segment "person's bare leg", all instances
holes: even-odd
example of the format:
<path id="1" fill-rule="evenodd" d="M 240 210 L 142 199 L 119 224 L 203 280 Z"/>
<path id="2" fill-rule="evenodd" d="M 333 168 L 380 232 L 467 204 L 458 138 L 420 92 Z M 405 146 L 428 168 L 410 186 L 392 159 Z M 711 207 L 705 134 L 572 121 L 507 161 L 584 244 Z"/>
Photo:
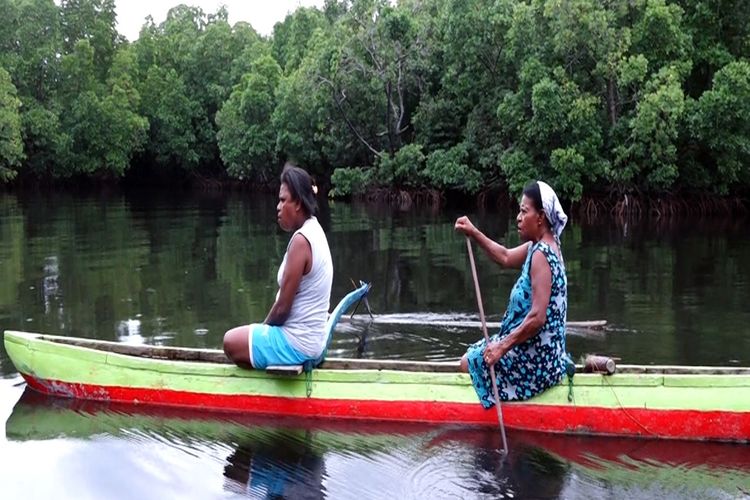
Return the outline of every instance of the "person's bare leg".
<path id="1" fill-rule="evenodd" d="M 223 345 L 224 351 L 228 358 L 238 365 L 244 367 L 248 368 L 252 367 L 250 358 L 249 331 L 249 326 L 246 325 L 233 328 L 227 331 L 224 336 Z"/>

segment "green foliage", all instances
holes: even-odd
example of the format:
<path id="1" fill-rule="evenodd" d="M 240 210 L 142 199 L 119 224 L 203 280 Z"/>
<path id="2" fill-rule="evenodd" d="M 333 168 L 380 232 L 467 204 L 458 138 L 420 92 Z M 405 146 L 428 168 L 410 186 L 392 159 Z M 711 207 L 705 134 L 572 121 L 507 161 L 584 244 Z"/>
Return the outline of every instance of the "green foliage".
<path id="1" fill-rule="evenodd" d="M 148 127 L 148 121 L 137 113 L 140 98 L 130 76 L 134 68 L 135 60 L 130 54 L 120 53 L 106 83 L 97 79 L 94 62 L 94 50 L 88 40 L 79 40 L 75 45 L 74 52 L 62 58 L 62 100 L 66 112 L 61 114 L 60 122 L 70 139 L 67 155 L 56 167 L 54 175 L 66 177 L 73 175 L 122 176 L 129 167 L 132 156 L 142 148 Z"/>
<path id="2" fill-rule="evenodd" d="M 620 32 L 615 22 L 617 11 L 613 8 L 608 8 L 600 0 L 550 0 L 544 3 L 543 15 L 551 36 L 549 47 L 554 58 L 561 63 L 572 73 L 594 73 L 597 69 L 597 65 L 610 63 L 611 58 L 619 56 L 627 43 L 628 35 Z"/>
<path id="3" fill-rule="evenodd" d="M 93 54 L 92 67 L 95 71 L 98 78 L 103 79 L 108 71 L 118 46 L 122 41 L 116 30 L 115 0 L 62 0 L 60 10 L 60 22 L 63 47 L 66 52 L 73 51 L 79 42 L 84 40 L 89 43 Z"/>
<path id="4" fill-rule="evenodd" d="M 192 169 L 199 163 L 197 140 L 193 127 L 193 122 L 198 119 L 199 113 L 196 103 L 188 97 L 185 83 L 175 70 L 151 66 L 148 71 L 145 80 L 141 86 L 142 102 L 141 108 L 144 115 L 149 121 L 150 131 L 147 149 L 153 156 L 156 164 L 166 166 L 175 165 L 185 169 Z"/>
<path id="5" fill-rule="evenodd" d="M 88 40 L 83 39 L 77 41 L 73 49 L 70 53 L 63 56 L 61 60 L 61 74 L 60 95 L 63 102 L 68 103 L 75 99 L 84 92 L 93 91 L 101 91 L 101 83 L 97 78 L 95 73 L 94 58 L 94 49 Z"/>
<path id="6" fill-rule="evenodd" d="M 158 26 L 151 22 L 146 23 L 134 47 L 141 80 L 139 89 L 143 97 L 140 113 L 149 119 L 150 129 L 146 156 L 158 167 L 175 167 L 190 171 L 201 168 L 208 169 L 220 163 L 216 114 L 228 100 L 233 88 L 251 68 L 252 62 L 267 51 L 253 29 L 245 23 L 238 23 L 233 27 L 228 24 L 226 9 L 220 9 L 216 14 L 206 14 L 199 8 L 180 5 L 170 10 L 165 21 Z"/>
<path id="7" fill-rule="evenodd" d="M 211 13 L 184 4 L 173 7 L 162 24 L 147 18 L 138 40 L 129 45 L 116 31 L 113 0 L 0 0 L 0 66 L 10 75 L 4 91 L 3 121 L 12 123 L 3 165 L 4 180 L 15 174 L 42 177 L 190 174 L 240 178 L 262 183 L 275 179 L 281 160 L 292 159 L 312 172 L 322 183 L 331 180 L 334 194 L 352 194 L 368 188 L 452 190 L 470 193 L 505 187 L 514 195 L 531 178 L 547 179 L 566 199 L 576 201 L 593 191 L 647 192 L 714 189 L 721 194 L 744 193 L 750 186 L 748 170 L 748 54 L 750 50 L 750 12 L 740 0 L 637 0 L 626 2 L 579 0 L 328 0 L 322 9 L 300 7 L 275 26 L 271 39 L 260 37 L 247 22 L 230 25 L 225 7 Z"/>
<path id="8" fill-rule="evenodd" d="M 629 124 L 629 136 L 627 142 L 615 148 L 614 168 L 610 172 L 610 179 L 616 183 L 632 183 L 649 185 L 664 189 L 671 188 L 678 176 L 676 143 L 684 115 L 685 105 L 684 95 L 680 85 L 678 72 L 671 68 L 667 68 L 651 80 L 646 87 L 647 91 L 637 106 L 635 113 Z"/>
<path id="9" fill-rule="evenodd" d="M 564 121 L 565 112 L 563 108 L 562 89 L 559 84 L 546 77 L 531 87 L 530 114 L 530 120 L 523 131 L 527 140 L 536 142 L 541 145 L 546 144 L 554 145 L 558 143 Z"/>
<path id="10" fill-rule="evenodd" d="M 385 154 L 376 162 L 377 182 L 381 185 L 395 185 L 413 188 L 421 184 L 421 177 L 425 162 L 425 155 L 423 154 L 421 145 L 415 143 L 404 146 L 393 155 Z"/>
<path id="11" fill-rule="evenodd" d="M 584 156 L 573 147 L 554 149 L 551 154 L 550 163 L 553 170 L 558 174 L 554 183 L 555 189 L 562 193 L 567 194 L 572 200 L 580 200 L 583 190 L 583 186 L 580 181 L 581 175 L 586 169 L 586 162 Z"/>
<path id="12" fill-rule="evenodd" d="M 750 185 L 750 62 L 740 61 L 728 65 L 717 72 L 714 78 L 713 87 L 702 95 L 695 105 L 690 118 L 690 127 L 694 136 L 706 149 L 715 160 L 716 174 L 710 176 L 714 181 L 714 188 L 720 193 L 726 194 L 731 187 L 741 181 L 745 186 Z"/>
<path id="13" fill-rule="evenodd" d="M 711 87 L 714 74 L 720 69 L 738 59 L 746 58 L 750 51 L 750 10 L 744 0 L 679 0 L 675 2 L 683 8 L 683 26 L 692 39 L 692 49 L 693 70 L 690 78 L 686 83 L 690 95 L 696 98 Z"/>
<path id="14" fill-rule="evenodd" d="M 540 178 L 539 172 L 536 167 L 532 159 L 523 150 L 511 150 L 504 153 L 501 159 L 501 167 L 504 174 L 507 179 L 508 189 L 511 195 L 515 197 L 520 196 L 523 188 L 529 181 Z"/>
<path id="15" fill-rule="evenodd" d="M 27 157 L 24 166 L 24 171 L 37 177 L 55 177 L 60 170 L 63 163 L 69 156 L 70 136 L 62 127 L 59 112 L 54 109 L 48 109 L 34 100 L 30 100 L 27 105 L 23 107 L 21 116 L 24 146 L 25 153 Z"/>
<path id="16" fill-rule="evenodd" d="M 422 97 L 414 117 L 415 141 L 423 144 L 426 153 L 439 152 L 433 160 L 432 176 L 423 176 L 424 182 L 431 187 L 443 189 L 452 184 L 450 171 L 462 164 L 467 167 L 467 180 L 473 184 L 476 178 L 483 179 L 479 183 L 495 184 L 499 173 L 499 159 L 506 146 L 500 132 L 504 124 L 495 118 L 498 102 L 514 83 L 513 59 L 507 55 L 508 29 L 512 22 L 515 1 L 453 0 L 446 2 L 436 2 L 435 13 L 423 6 L 423 17 L 418 24 L 422 36 L 428 39 L 424 58 L 416 61 L 420 72 L 420 84 L 429 90 Z M 478 191 L 474 185 L 450 186 L 469 192 Z M 444 162 L 445 154 L 456 160 L 450 168 L 451 161 Z"/>
<path id="17" fill-rule="evenodd" d="M 323 81 L 331 72 L 340 54 L 336 39 L 330 38 L 322 31 L 318 29 L 309 43 L 310 49 L 297 69 L 282 79 L 276 94 L 277 104 L 272 117 L 272 124 L 276 132 L 276 146 L 281 158 L 293 159 L 321 178 L 329 177 L 332 166 L 341 165 L 356 158 L 363 158 L 363 163 L 371 157 L 362 153 L 363 146 L 350 137 L 351 132 L 346 123 L 340 119 L 341 114 L 333 102 L 330 85 Z"/>
<path id="18" fill-rule="evenodd" d="M 503 134 L 510 139 L 514 146 L 503 159 L 503 171 L 506 175 L 511 192 L 519 192 L 524 184 L 536 176 L 546 179 L 553 184 L 560 193 L 573 200 L 578 200 L 582 196 L 585 183 L 597 181 L 607 169 L 608 163 L 602 154 L 603 143 L 602 130 L 604 126 L 600 99 L 586 91 L 570 79 L 562 68 L 547 68 L 537 59 L 533 58 L 521 67 L 520 89 L 517 93 L 508 92 L 498 106 L 497 117 L 503 125 Z M 533 177 L 523 170 L 533 168 Z"/>
<path id="19" fill-rule="evenodd" d="M 273 56 L 286 73 L 290 73 L 299 67 L 308 49 L 308 44 L 316 30 L 325 28 L 327 24 L 324 15 L 319 9 L 301 7 L 287 16 L 283 22 L 277 23 L 274 27 L 272 39 L 272 49 Z"/>
<path id="20" fill-rule="evenodd" d="M 0 65 L 10 73 L 20 96 L 44 101 L 53 95 L 58 77 L 60 48 L 62 43 L 59 8 L 50 0 L 28 0 L 23 2 L 11 0 L 3 0 L 0 4 L 0 44 Z"/>
<path id="21" fill-rule="evenodd" d="M 353 167 L 349 168 L 338 168 L 333 171 L 331 178 L 331 182 L 335 187 L 329 192 L 329 196 L 333 197 L 355 195 L 364 193 L 368 188 L 374 184 L 375 173 L 375 169 L 371 167 L 367 168 L 359 167 Z"/>
<path id="22" fill-rule="evenodd" d="M 429 185 L 434 186 L 439 189 L 450 189 L 464 191 L 470 194 L 477 193 L 481 188 L 481 177 L 479 172 L 470 168 L 466 163 L 468 156 L 466 144 L 459 144 L 447 150 L 435 150 L 429 154 L 423 175 L 428 181 Z"/>
<path id="23" fill-rule="evenodd" d="M 241 83 L 235 87 L 228 100 L 218 114 L 216 120 L 219 127 L 218 141 L 222 159 L 227 167 L 229 175 L 239 178 L 254 177 L 264 181 L 270 180 L 277 170 L 276 153 L 276 135 L 270 124 L 272 114 L 275 108 L 275 92 L 281 76 L 281 68 L 271 56 L 262 56 L 253 65 L 250 72 L 244 76 Z"/>
<path id="24" fill-rule="evenodd" d="M 336 23 L 333 30 L 336 44 L 331 48 L 328 68 L 322 68 L 317 78 L 328 90 L 339 118 L 349 130 L 348 135 L 356 139 L 361 160 L 349 164 L 360 164 L 364 161 L 370 162 L 386 153 L 392 155 L 410 140 L 408 117 L 413 113 L 419 78 L 415 64 L 424 45 L 425 41 L 414 19 L 420 12 L 420 4 L 406 2 L 398 9 L 386 0 L 353 2 L 351 8 Z"/>
<path id="25" fill-rule="evenodd" d="M 380 157 L 373 168 L 340 168 L 335 170 L 331 180 L 335 187 L 330 196 L 342 196 L 361 193 L 369 187 L 391 187 L 396 186 L 413 189 L 427 185 L 443 191 L 447 189 L 475 193 L 481 189 L 481 177 L 479 172 L 470 168 L 466 163 L 468 152 L 465 144 L 460 144 L 447 150 L 438 149 L 425 156 L 421 145 L 414 143 L 402 147 L 393 155 L 386 154 Z"/>
<path id="26" fill-rule="evenodd" d="M 633 87 L 637 88 L 642 85 L 648 73 L 648 61 L 642 53 L 634 56 L 630 56 L 621 61 L 617 69 L 618 77 L 618 84 L 623 88 Z"/>
<path id="27" fill-rule="evenodd" d="M 232 62 L 232 66 L 230 76 L 231 82 L 239 82 L 245 74 L 251 72 L 253 63 L 262 56 L 266 55 L 271 56 L 271 50 L 268 44 L 263 42 L 253 30 L 253 39 L 244 46 L 239 54 Z"/>
<path id="28" fill-rule="evenodd" d="M 649 62 L 650 69 L 655 72 L 675 61 L 686 60 L 689 56 L 691 42 L 689 34 L 685 32 L 682 23 L 683 11 L 681 7 L 673 3 L 668 3 L 664 0 L 646 0 L 644 8 L 633 27 L 633 45 L 635 50 L 646 58 Z"/>
<path id="29" fill-rule="evenodd" d="M 108 96 L 100 97 L 90 91 L 84 92 L 75 99 L 69 114 L 63 122 L 70 131 L 72 142 L 70 160 L 65 171 L 60 175 L 89 174 L 121 176 L 129 168 L 132 155 L 140 150 L 144 141 L 148 125 L 145 119 L 134 113 L 128 94 L 124 89 L 116 85 Z"/>
<path id="30" fill-rule="evenodd" d="M 16 169 L 23 157 L 23 150 L 21 138 L 21 129 L 20 116 L 18 112 L 21 103 L 16 94 L 16 90 L 10 79 L 10 75 L 0 66 L 0 183 L 12 180 L 17 174 Z"/>

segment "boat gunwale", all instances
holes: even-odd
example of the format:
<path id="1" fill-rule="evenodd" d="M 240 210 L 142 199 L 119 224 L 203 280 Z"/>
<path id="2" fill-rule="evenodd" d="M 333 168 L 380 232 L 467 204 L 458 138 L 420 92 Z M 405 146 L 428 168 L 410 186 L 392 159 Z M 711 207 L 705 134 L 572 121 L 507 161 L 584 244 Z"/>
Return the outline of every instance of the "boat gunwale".
<path id="1" fill-rule="evenodd" d="M 180 362 L 197 362 L 234 365 L 221 350 L 184 347 L 125 344 L 111 341 L 51 335 L 10 330 L 6 330 L 5 335 L 10 334 L 33 341 L 41 341 L 144 359 Z M 320 365 L 319 369 L 334 370 L 371 370 L 375 371 L 386 370 L 435 373 L 459 373 L 458 360 L 450 361 L 426 361 L 344 358 L 328 358 Z M 617 374 L 667 375 L 739 375 L 750 376 L 750 367 L 687 366 L 673 365 L 617 365 Z M 584 367 L 576 364 L 576 373 L 584 373 Z"/>

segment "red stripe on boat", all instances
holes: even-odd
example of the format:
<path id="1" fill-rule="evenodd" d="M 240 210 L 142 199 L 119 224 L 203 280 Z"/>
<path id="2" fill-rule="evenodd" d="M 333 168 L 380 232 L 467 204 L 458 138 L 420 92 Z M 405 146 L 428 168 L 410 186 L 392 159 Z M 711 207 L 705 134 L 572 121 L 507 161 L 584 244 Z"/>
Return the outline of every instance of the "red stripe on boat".
<path id="1" fill-rule="evenodd" d="M 485 410 L 478 403 L 460 403 L 429 401 L 399 401 L 304 398 L 289 398 L 272 396 L 211 394 L 159 389 L 104 386 L 44 380 L 22 373 L 30 387 L 42 393 L 73 398 L 135 404 L 153 404 L 183 407 L 238 411 L 250 413 L 275 415 L 412 422 L 447 423 L 492 426 L 497 425 L 496 411 Z M 704 440 L 750 441 L 750 412 L 645 409 L 641 408 L 609 408 L 568 405 L 543 405 L 524 402 L 503 403 L 504 424 L 509 428 L 570 434 L 651 437 L 677 439 Z"/>

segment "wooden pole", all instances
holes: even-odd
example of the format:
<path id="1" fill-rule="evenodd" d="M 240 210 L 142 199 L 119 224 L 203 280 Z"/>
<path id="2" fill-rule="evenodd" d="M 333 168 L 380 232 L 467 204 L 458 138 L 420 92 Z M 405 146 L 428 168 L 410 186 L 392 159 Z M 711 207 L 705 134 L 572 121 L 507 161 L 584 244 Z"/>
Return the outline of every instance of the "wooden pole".
<path id="1" fill-rule="evenodd" d="M 399 314 L 386 314 L 374 315 L 370 318 L 365 317 L 361 318 L 357 317 L 343 316 L 338 323 L 351 323 L 358 322 L 362 323 L 366 322 L 387 325 L 420 325 L 436 327 L 445 327 L 468 328 L 481 327 L 481 322 L 470 320 L 435 320 L 427 319 L 423 320 L 416 317 L 419 313 L 414 313 L 401 318 Z M 607 324 L 607 320 L 593 320 L 589 321 L 570 321 L 566 322 L 566 327 L 573 330 L 602 331 Z M 499 328 L 501 324 L 500 322 L 486 322 L 487 329 Z"/>
<path id="2" fill-rule="evenodd" d="M 478 279 L 472 247 L 470 238 L 467 235 L 466 241 L 475 290 L 483 333 L 488 347 L 490 341 L 487 329 Z M 497 386 L 497 381 L 494 368 L 494 365 L 490 365 L 491 382 L 497 410 L 499 424 L 501 432 L 503 446 L 502 450 L 504 454 L 508 453 L 507 441 L 505 432 L 500 399 Z"/>

